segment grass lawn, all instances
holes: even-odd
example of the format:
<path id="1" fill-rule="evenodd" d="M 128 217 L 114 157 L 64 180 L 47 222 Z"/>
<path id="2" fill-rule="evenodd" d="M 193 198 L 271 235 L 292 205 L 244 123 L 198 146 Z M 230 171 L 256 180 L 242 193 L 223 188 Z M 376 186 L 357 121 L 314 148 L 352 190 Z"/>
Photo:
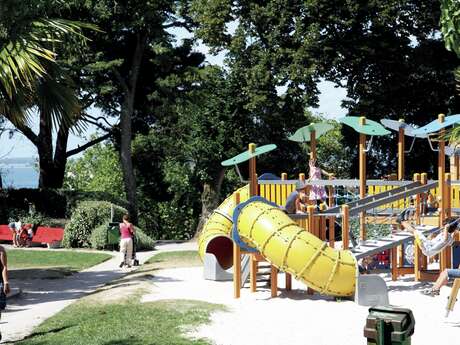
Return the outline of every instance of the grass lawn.
<path id="1" fill-rule="evenodd" d="M 11 278 L 15 279 L 28 278 L 46 278 L 50 279 L 62 277 L 95 265 L 111 258 L 111 254 L 99 253 L 91 253 L 72 251 L 56 251 L 34 250 L 13 250 L 7 250 L 8 262 L 8 267 Z"/>
<path id="2" fill-rule="evenodd" d="M 41 325 L 26 339 L 15 344 L 28 345 L 40 344 L 55 345 L 67 344 L 104 345 L 141 345 L 145 344 L 166 345 L 199 345 L 210 344 L 204 339 L 189 340 L 183 334 L 187 330 L 209 321 L 210 312 L 224 308 L 225 307 L 196 301 L 166 301 L 146 303 L 140 303 L 136 297 L 132 297 L 121 303 L 99 304 L 82 300 L 70 306 L 55 316 L 47 320 Z"/>
<path id="3" fill-rule="evenodd" d="M 146 344 L 163 345 L 210 345 L 206 339 L 190 339 L 185 333 L 202 324 L 209 322 L 211 312 L 218 310 L 225 310 L 225 306 L 212 304 L 198 301 L 174 300 L 140 303 L 140 298 L 144 292 L 150 291 L 151 278 L 157 270 L 163 268 L 193 266 L 200 262 L 197 253 L 193 251 L 188 252 L 165 252 L 153 257 L 148 264 L 143 265 L 137 270 L 118 280 L 107 285 L 94 294 L 88 296 L 71 305 L 36 328 L 32 334 L 22 341 L 15 344 L 28 345 L 64 345 L 68 344 L 97 345 L 142 345 Z"/>
<path id="4" fill-rule="evenodd" d="M 203 265 L 197 251 L 172 251 L 170 252 L 165 252 L 155 255 L 146 262 L 148 264 L 154 264 L 156 268 L 162 268 L 185 267 L 190 267 Z"/>

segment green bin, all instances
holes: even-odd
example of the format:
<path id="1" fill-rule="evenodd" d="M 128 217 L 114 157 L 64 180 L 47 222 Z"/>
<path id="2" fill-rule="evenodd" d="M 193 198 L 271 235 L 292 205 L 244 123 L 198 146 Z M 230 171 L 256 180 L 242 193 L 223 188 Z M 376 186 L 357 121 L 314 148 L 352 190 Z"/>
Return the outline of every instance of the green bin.
<path id="1" fill-rule="evenodd" d="M 411 345 L 411 337 L 414 332 L 415 320 L 411 310 L 407 309 L 387 306 L 382 307 L 373 307 L 369 309 L 369 314 L 366 321 L 366 325 L 364 329 L 364 335 L 367 339 L 367 345 Z"/>
<path id="2" fill-rule="evenodd" d="M 107 245 L 115 245 L 119 244 L 120 239 L 119 224 L 120 223 L 110 222 L 107 229 Z"/>

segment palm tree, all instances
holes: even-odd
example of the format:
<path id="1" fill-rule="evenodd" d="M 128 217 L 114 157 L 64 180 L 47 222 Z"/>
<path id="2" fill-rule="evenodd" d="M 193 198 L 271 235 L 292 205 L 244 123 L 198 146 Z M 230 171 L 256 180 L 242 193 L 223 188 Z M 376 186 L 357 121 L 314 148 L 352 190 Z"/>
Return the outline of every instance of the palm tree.
<path id="1" fill-rule="evenodd" d="M 36 146 L 39 154 L 40 172 L 39 187 L 60 187 L 63 182 L 55 178 L 64 175 L 66 160 L 67 140 L 70 129 L 79 127 L 79 120 L 82 118 L 76 88 L 71 79 L 56 60 L 56 50 L 67 36 L 74 36 L 84 42 L 86 38 L 82 35 L 82 28 L 97 30 L 95 26 L 78 22 L 59 19 L 42 19 L 33 21 L 26 26 L 27 31 L 23 30 L 17 33 L 8 41 L 0 45 L 0 114 L 5 117 Z M 37 135 L 28 126 L 30 116 L 37 111 L 40 117 L 40 131 Z M 54 128 L 58 134 L 55 151 L 53 156 L 52 132 Z"/>

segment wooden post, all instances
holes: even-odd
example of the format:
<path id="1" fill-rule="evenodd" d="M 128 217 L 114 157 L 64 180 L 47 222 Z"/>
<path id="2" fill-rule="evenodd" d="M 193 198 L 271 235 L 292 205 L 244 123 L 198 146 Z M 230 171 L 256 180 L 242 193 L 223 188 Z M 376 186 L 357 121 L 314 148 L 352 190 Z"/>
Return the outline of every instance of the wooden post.
<path id="1" fill-rule="evenodd" d="M 399 128 L 398 139 L 398 172 L 397 177 L 400 181 L 404 180 L 404 175 L 405 171 L 404 167 L 405 161 L 405 129 L 402 127 Z M 404 247 L 405 246 L 402 245 L 398 246 L 399 259 L 398 263 L 401 268 L 404 264 Z M 399 119 L 400 124 L 401 123 L 405 122 L 404 121 L 403 119 Z"/>
<path id="2" fill-rule="evenodd" d="M 290 273 L 285 272 L 285 287 L 287 291 L 290 291 L 292 288 L 292 277 Z M 287 173 L 282 173 L 281 176 L 281 180 L 285 181 L 286 179 L 287 181 Z M 283 195 L 286 194 L 287 194 L 286 189 L 283 189 L 282 198 L 282 199 L 286 199 L 287 195 Z M 283 187 L 285 187 L 284 185 Z"/>
<path id="3" fill-rule="evenodd" d="M 454 180 L 456 180 L 460 179 L 460 163 L 460 159 L 459 155 L 455 154 L 454 155 L 454 176 L 452 176 L 453 181 Z"/>
<path id="4" fill-rule="evenodd" d="M 233 272 L 234 294 L 234 298 L 240 298 L 241 284 L 242 286 L 241 277 L 241 251 L 239 245 L 234 242 L 233 243 L 233 265 L 234 269 Z M 235 192 L 234 197 L 234 201 L 236 207 L 240 202 L 240 194 Z"/>
<path id="5" fill-rule="evenodd" d="M 446 219 L 451 216 L 451 204 L 450 206 L 451 200 L 451 174 L 446 172 L 445 177 L 445 199 L 446 215 Z M 451 256 L 452 254 L 451 250 L 452 248 L 451 246 L 447 246 L 441 253 L 441 257 L 445 262 L 445 268 L 452 268 Z"/>
<path id="6" fill-rule="evenodd" d="M 350 231 L 349 222 L 349 206 L 345 204 L 346 205 L 342 205 L 342 245 L 343 249 L 348 249 L 349 247 L 349 229 Z"/>
<path id="7" fill-rule="evenodd" d="M 256 292 L 257 282 L 257 276 L 258 266 L 257 259 L 255 254 L 251 254 L 250 257 L 250 291 L 252 292 Z"/>
<path id="8" fill-rule="evenodd" d="M 359 143 L 359 170 L 360 192 L 360 199 L 364 198 L 366 194 L 366 151 L 365 153 L 366 147 L 366 135 L 361 133 L 360 132 Z M 360 239 L 365 241 L 366 237 L 365 214 L 365 212 L 360 212 L 359 219 L 360 217 Z M 361 116 L 360 121 L 360 125 L 363 126 L 366 124 L 366 118 Z"/>
<path id="9" fill-rule="evenodd" d="M 308 231 L 314 235 L 318 237 L 317 235 L 317 231 L 315 228 L 315 221 L 314 216 L 315 206 L 311 205 L 310 204 L 307 208 L 308 220 Z"/>
<path id="10" fill-rule="evenodd" d="M 250 196 L 254 196 L 258 195 L 258 185 L 256 171 L 256 158 L 254 157 L 249 159 L 249 176 L 250 192 Z M 252 143 L 251 142 L 248 146 L 248 150 L 250 153 L 254 153 L 256 148 L 256 144 Z"/>
<path id="11" fill-rule="evenodd" d="M 421 269 L 420 264 L 420 260 L 422 256 L 421 250 L 420 249 L 414 241 L 414 277 L 415 281 L 419 281 L 420 279 L 420 271 Z M 417 193 L 415 200 L 415 205 L 414 203 L 415 211 L 415 222 L 416 224 L 420 224 L 421 207 L 421 195 Z M 413 175 L 413 180 L 414 182 L 419 181 L 423 184 L 424 184 L 423 180 L 420 174 L 417 173 Z M 425 184 L 426 182 L 426 173 L 425 175 Z"/>
<path id="12" fill-rule="evenodd" d="M 316 161 L 317 157 L 316 148 L 316 131 L 311 131 L 310 134 L 310 139 L 311 137 L 310 144 L 310 149 L 311 153 L 310 154 L 310 158 Z"/>
<path id="13" fill-rule="evenodd" d="M 403 127 L 399 127 L 398 144 L 398 180 L 404 180 L 404 176 L 405 152 L 405 131 Z M 399 122 L 404 122 L 404 120 L 399 118 Z"/>
<path id="14" fill-rule="evenodd" d="M 419 209 L 418 216 L 416 219 L 417 224 L 421 224 L 421 220 L 420 216 L 421 212 L 422 214 L 426 213 L 426 209 L 423 208 L 428 204 L 426 204 L 427 198 L 427 194 L 422 194 L 421 197 L 419 195 L 419 202 L 421 203 L 421 207 Z M 421 269 L 427 269 L 428 265 L 427 257 L 424 255 L 422 255 L 421 250 L 416 245 L 416 250 L 421 258 Z M 422 173 L 420 177 L 421 184 L 423 184 L 423 185 L 427 184 L 428 179 L 427 177 L 427 173 Z M 419 274 L 419 279 L 420 277 L 420 271 Z"/>
<path id="15" fill-rule="evenodd" d="M 254 157 L 249 159 L 249 171 L 250 197 L 258 195 L 258 186 L 256 170 L 256 158 Z M 257 277 L 258 263 L 255 254 L 250 254 L 250 291 L 255 293 L 257 284 Z M 248 151 L 251 153 L 255 152 L 256 144 L 250 143 L 248 146 Z"/>
<path id="16" fill-rule="evenodd" d="M 326 217 L 324 216 L 320 216 L 319 219 L 319 234 L 320 234 L 319 238 L 324 241 L 325 239 L 326 241 Z M 320 206 L 320 211 L 323 212 L 326 210 L 326 206 L 323 202 Z"/>
<path id="17" fill-rule="evenodd" d="M 445 130 L 441 129 L 439 137 L 439 141 L 438 164 L 438 179 L 439 201 L 439 206 L 440 210 L 439 215 L 439 224 L 440 228 L 443 224 L 446 216 L 446 208 L 445 185 L 445 140 L 444 142 Z M 443 271 L 446 267 L 446 262 L 445 251 L 443 251 L 440 256 L 440 271 Z M 443 123 L 445 118 L 444 114 L 438 114 L 438 122 Z"/>
<path id="18" fill-rule="evenodd" d="M 316 208 L 316 206 L 310 205 L 307 207 L 308 221 L 308 231 L 317 237 L 319 237 L 317 229 L 315 227 L 315 221 L 314 212 Z M 312 295 L 314 292 L 315 291 L 310 288 L 307 289 L 307 294 Z"/>
<path id="19" fill-rule="evenodd" d="M 330 216 L 332 217 L 328 217 L 329 231 L 329 244 L 333 249 L 335 246 L 335 216 Z M 334 207 L 334 195 L 333 195 L 335 191 L 333 186 L 331 184 L 328 188 L 329 193 L 328 200 L 328 205 L 330 208 Z M 334 178 L 331 176 L 329 176 L 329 180 L 331 180 Z"/>
<path id="20" fill-rule="evenodd" d="M 270 284 L 271 282 L 271 296 L 272 298 L 277 297 L 277 280 L 278 270 L 275 266 L 271 265 Z"/>
<path id="21" fill-rule="evenodd" d="M 397 249 L 398 248 L 395 247 L 391 248 L 391 272 L 392 280 L 395 281 L 396 281 L 398 276 L 397 257 Z"/>

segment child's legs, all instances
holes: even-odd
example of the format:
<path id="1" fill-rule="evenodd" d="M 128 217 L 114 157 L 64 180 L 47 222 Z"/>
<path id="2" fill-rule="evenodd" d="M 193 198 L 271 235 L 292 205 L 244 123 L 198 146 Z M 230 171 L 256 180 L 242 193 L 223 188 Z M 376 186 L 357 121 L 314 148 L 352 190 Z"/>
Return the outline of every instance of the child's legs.
<path id="1" fill-rule="evenodd" d="M 402 227 L 407 231 L 415 234 L 416 230 L 409 221 L 402 221 L 401 224 Z"/>
<path id="2" fill-rule="evenodd" d="M 434 290 L 439 290 L 440 288 L 448 283 L 449 274 L 448 271 L 459 271 L 459 278 L 460 276 L 460 270 L 449 270 L 445 269 L 447 270 L 442 271 L 438 278 L 437 279 L 433 287 Z M 454 275 L 456 274 L 454 273 L 453 273 Z"/>

